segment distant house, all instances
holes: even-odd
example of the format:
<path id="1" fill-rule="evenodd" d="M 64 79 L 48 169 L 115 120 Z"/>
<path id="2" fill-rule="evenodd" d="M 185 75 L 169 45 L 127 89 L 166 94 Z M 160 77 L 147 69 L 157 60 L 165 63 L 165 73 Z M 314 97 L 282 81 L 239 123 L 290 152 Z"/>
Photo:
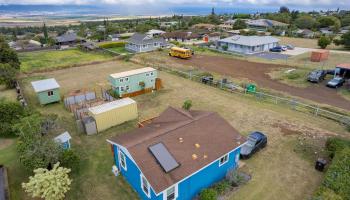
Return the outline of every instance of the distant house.
<path id="1" fill-rule="evenodd" d="M 215 42 L 219 40 L 220 40 L 220 38 L 221 34 L 218 32 L 213 32 L 215 33 L 204 34 L 203 39 L 204 42 Z"/>
<path id="2" fill-rule="evenodd" d="M 107 36 L 109 37 L 111 41 L 119 41 L 120 39 L 120 34 L 114 34 Z"/>
<path id="3" fill-rule="evenodd" d="M 40 42 L 33 40 L 19 40 L 15 41 L 12 41 L 8 43 L 9 47 L 17 51 L 26 50 L 34 50 L 39 49 L 43 46 L 42 45 Z"/>
<path id="4" fill-rule="evenodd" d="M 71 136 L 67 131 L 54 138 L 54 141 L 58 143 L 62 146 L 63 149 L 70 149 L 71 145 L 70 143 L 71 137 Z"/>
<path id="5" fill-rule="evenodd" d="M 154 89 L 156 88 L 156 82 L 157 76 L 158 74 L 156 69 L 149 67 L 145 67 L 147 68 L 144 68 L 128 71 L 112 74 L 109 77 L 109 82 L 111 85 L 114 92 L 120 97 L 135 96 L 143 93 L 150 92 Z"/>
<path id="6" fill-rule="evenodd" d="M 222 50 L 225 50 L 227 47 L 227 51 L 245 54 L 251 54 L 268 51 L 271 48 L 278 46 L 279 39 L 269 36 L 248 36 L 237 35 L 222 39 L 217 42 L 217 47 Z"/>
<path id="7" fill-rule="evenodd" d="M 201 38 L 201 36 L 200 35 L 196 33 L 190 32 L 175 31 L 173 32 L 168 32 L 162 35 L 163 38 L 167 41 L 171 41 L 186 42 L 190 42 L 195 41 Z"/>
<path id="8" fill-rule="evenodd" d="M 320 30 L 321 34 L 329 36 L 329 35 L 333 35 L 334 33 L 330 27 L 326 27 L 328 28 L 320 28 Z"/>
<path id="9" fill-rule="evenodd" d="M 245 20 L 246 24 L 247 24 L 248 28 L 253 29 L 260 31 L 266 31 L 271 28 L 287 29 L 286 28 L 290 25 L 285 23 L 284 23 L 273 20 L 265 19 L 260 19 L 254 20 L 248 19 L 250 20 Z"/>
<path id="10" fill-rule="evenodd" d="M 127 40 L 127 44 L 125 45 L 125 49 L 129 51 L 138 53 L 143 52 L 147 52 L 157 50 L 157 49 L 166 47 L 168 45 L 164 39 L 160 37 L 159 38 L 150 36 L 145 34 L 135 33 Z"/>
<path id="11" fill-rule="evenodd" d="M 173 26 L 175 26 L 179 23 L 176 21 L 170 21 L 168 22 L 161 22 L 160 25 L 161 28 L 169 28 Z"/>
<path id="12" fill-rule="evenodd" d="M 235 19 L 232 19 L 225 21 L 223 24 L 227 26 L 230 26 L 232 29 L 232 27 L 235 23 L 237 20 Z"/>
<path id="13" fill-rule="evenodd" d="M 350 28 L 350 26 L 346 26 L 348 27 L 343 27 L 341 28 L 339 33 L 341 34 L 345 34 L 345 33 L 349 32 Z"/>
<path id="14" fill-rule="evenodd" d="M 209 24 L 199 23 L 201 24 L 196 24 L 192 26 L 192 29 L 203 29 L 211 31 L 215 29 L 216 27 L 217 26 L 213 24 Z"/>
<path id="15" fill-rule="evenodd" d="M 95 45 L 95 43 L 88 41 L 86 42 L 85 42 L 81 44 L 81 48 L 87 51 L 93 51 L 97 49 L 99 48 L 97 47 L 99 46 Z"/>
<path id="16" fill-rule="evenodd" d="M 315 32 L 312 31 L 308 29 L 300 29 L 296 31 L 296 33 L 299 37 L 308 38 L 314 38 L 315 36 Z"/>
<path id="17" fill-rule="evenodd" d="M 233 26 L 224 24 L 220 24 L 219 26 L 218 24 L 218 28 L 222 30 L 230 30 L 234 27 Z"/>
<path id="18" fill-rule="evenodd" d="M 54 78 L 50 78 L 52 79 L 48 79 L 36 81 L 31 82 L 33 88 L 36 93 L 38 98 L 41 105 L 43 105 L 55 102 L 59 102 L 60 100 L 60 95 L 59 90 L 60 86 L 59 85 Z"/>
<path id="19" fill-rule="evenodd" d="M 63 46 L 74 45 L 81 42 L 82 40 L 82 39 L 78 37 L 76 33 L 72 32 L 68 32 L 60 36 L 56 37 L 56 45 Z"/>
<path id="20" fill-rule="evenodd" d="M 155 119 L 139 128 L 132 131 L 107 140 L 112 147 L 115 166 L 112 167 L 119 172 L 143 200 L 192 200 L 202 190 L 223 179 L 228 171 L 234 171 L 238 166 L 241 146 L 246 142 L 246 138 L 244 137 L 217 113 L 197 110 L 190 111 L 169 107 Z"/>
<path id="21" fill-rule="evenodd" d="M 167 32 L 160 30 L 153 29 L 149 30 L 146 34 L 147 35 L 149 35 L 153 37 L 158 37 L 164 34 L 165 33 Z"/>

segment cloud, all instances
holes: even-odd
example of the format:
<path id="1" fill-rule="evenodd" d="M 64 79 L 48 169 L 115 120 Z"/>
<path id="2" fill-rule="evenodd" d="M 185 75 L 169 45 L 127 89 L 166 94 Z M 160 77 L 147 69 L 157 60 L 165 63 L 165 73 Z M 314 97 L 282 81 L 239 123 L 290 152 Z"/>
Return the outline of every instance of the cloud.
<path id="1" fill-rule="evenodd" d="M 49 4 L 58 5 L 65 4 L 88 5 L 95 5 L 99 4 L 101 5 L 105 4 L 124 5 L 136 5 L 140 6 L 144 5 L 151 6 L 155 6 L 162 5 L 160 6 L 173 5 L 180 5 L 184 6 L 185 4 L 198 5 L 206 6 L 210 5 L 217 6 L 274 6 L 274 7 L 283 5 L 292 6 L 304 6 L 311 7 L 315 6 L 320 7 L 325 7 L 329 6 L 333 7 L 338 6 L 344 8 L 350 8 L 350 0 L 189 0 L 191 1 L 185 0 L 0 0 L 0 4 Z"/>

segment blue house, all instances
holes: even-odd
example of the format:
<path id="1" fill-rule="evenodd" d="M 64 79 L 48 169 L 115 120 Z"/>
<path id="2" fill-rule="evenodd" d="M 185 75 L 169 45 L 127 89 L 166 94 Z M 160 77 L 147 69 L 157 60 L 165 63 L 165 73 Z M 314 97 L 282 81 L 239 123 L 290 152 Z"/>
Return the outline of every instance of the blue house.
<path id="1" fill-rule="evenodd" d="M 143 200 L 191 200 L 202 190 L 223 179 L 228 171 L 237 168 L 238 164 L 241 146 L 245 143 L 246 138 L 240 135 L 231 125 L 215 112 L 197 111 L 187 111 L 170 107 L 159 116 L 142 127 L 116 137 L 107 140 L 112 146 L 115 165 L 127 181 Z"/>

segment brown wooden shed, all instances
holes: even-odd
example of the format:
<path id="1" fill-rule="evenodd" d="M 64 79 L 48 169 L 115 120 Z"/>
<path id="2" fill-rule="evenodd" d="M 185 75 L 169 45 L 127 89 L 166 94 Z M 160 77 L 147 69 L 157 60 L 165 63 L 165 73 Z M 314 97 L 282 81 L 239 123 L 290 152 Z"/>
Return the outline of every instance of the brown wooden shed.
<path id="1" fill-rule="evenodd" d="M 310 60 L 313 62 L 321 62 L 327 60 L 328 60 L 329 55 L 329 51 L 327 50 L 319 50 L 315 51 L 312 51 Z"/>

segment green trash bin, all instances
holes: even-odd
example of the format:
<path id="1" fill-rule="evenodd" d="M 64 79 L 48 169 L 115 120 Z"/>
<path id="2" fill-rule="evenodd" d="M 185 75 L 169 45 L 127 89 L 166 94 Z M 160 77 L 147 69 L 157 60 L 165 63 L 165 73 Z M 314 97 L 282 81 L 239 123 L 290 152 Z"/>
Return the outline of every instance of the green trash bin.
<path id="1" fill-rule="evenodd" d="M 248 84 L 246 87 L 246 91 L 248 92 L 255 93 L 256 91 L 256 85 L 252 84 Z"/>

